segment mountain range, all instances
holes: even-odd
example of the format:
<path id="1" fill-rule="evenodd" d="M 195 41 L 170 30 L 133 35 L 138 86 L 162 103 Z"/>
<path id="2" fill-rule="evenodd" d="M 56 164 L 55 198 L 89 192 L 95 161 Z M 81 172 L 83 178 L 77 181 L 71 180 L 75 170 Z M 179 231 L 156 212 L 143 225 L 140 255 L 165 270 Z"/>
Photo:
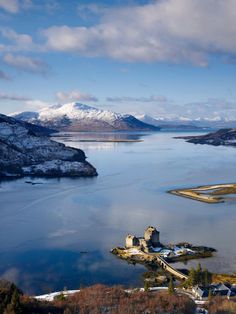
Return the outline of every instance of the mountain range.
<path id="1" fill-rule="evenodd" d="M 166 120 L 162 119 L 154 118 L 151 116 L 145 114 L 143 115 L 137 115 L 136 118 L 145 123 L 155 126 L 157 126 L 164 130 L 198 130 L 203 128 L 202 126 L 198 126 L 194 124 L 194 121 L 189 121 L 187 124 L 185 121 L 177 120 Z"/>
<path id="2" fill-rule="evenodd" d="M 207 118 L 189 119 L 183 117 L 172 119 L 168 118 L 153 117 L 149 115 L 145 114 L 141 115 L 135 115 L 136 118 L 144 122 L 152 125 L 161 127 L 161 129 L 191 130 L 206 129 L 212 129 L 231 128 L 235 128 L 236 126 L 236 121 L 232 120 L 227 120 L 222 118 L 212 119 Z"/>
<path id="3" fill-rule="evenodd" d="M 119 114 L 111 111 L 99 109 L 79 103 L 67 103 L 69 104 L 56 105 L 45 108 L 38 111 L 29 111 L 12 114 L 13 117 L 19 120 L 42 126 L 60 131 L 159 131 L 160 127 L 148 124 L 139 120 L 131 115 Z"/>
<path id="4" fill-rule="evenodd" d="M 96 131 L 100 132 L 107 131 L 159 131 L 160 129 L 167 130 L 181 130 L 192 131 L 206 129 L 235 128 L 236 124 L 236 121 L 228 121 L 224 119 L 212 119 L 202 118 L 191 120 L 192 119 L 181 118 L 169 119 L 151 116 L 146 114 L 142 115 L 121 114 L 108 110 L 104 110 L 79 103 L 73 102 L 66 104 L 59 104 L 46 107 L 37 111 L 26 111 L 12 114 L 13 117 L 19 120 L 34 124 L 34 125 L 47 127 L 49 134 L 51 130 L 62 131 Z"/>

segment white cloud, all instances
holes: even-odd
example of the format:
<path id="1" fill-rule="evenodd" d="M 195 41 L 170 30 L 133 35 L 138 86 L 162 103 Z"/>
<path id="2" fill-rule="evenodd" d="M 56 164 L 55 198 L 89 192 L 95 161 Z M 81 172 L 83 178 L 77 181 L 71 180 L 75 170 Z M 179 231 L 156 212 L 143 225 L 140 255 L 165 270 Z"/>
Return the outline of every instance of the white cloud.
<path id="1" fill-rule="evenodd" d="M 25 104 L 28 110 L 36 110 L 48 107 L 50 104 L 47 102 L 41 100 L 35 99 L 33 100 L 29 100 L 25 102 Z"/>
<path id="2" fill-rule="evenodd" d="M 207 66 L 209 55 L 213 53 L 219 53 L 223 55 L 236 55 L 236 20 L 235 16 L 236 8 L 236 0 L 164 0 L 158 0 L 145 5 L 127 6 L 127 7 L 105 10 L 99 24 L 89 27 L 52 26 L 42 32 L 46 38 L 46 45 L 49 50 L 65 52 L 76 52 L 80 55 L 94 57 L 107 56 L 114 59 L 136 62 L 134 61 L 170 61 L 175 63 L 182 62 L 190 62 L 199 66 Z"/>
<path id="3" fill-rule="evenodd" d="M 0 0 L 0 8 L 9 13 L 14 14 L 18 13 L 22 10 L 42 10 L 50 13 L 57 9 L 59 5 L 57 1 L 55 0 L 42 0 L 38 1 L 30 0 Z"/>
<path id="4" fill-rule="evenodd" d="M 59 5 L 58 1 L 54 0 L 39 0 L 41 1 L 33 0 L 22 0 L 21 4 L 21 8 L 24 10 L 43 10 L 44 12 L 51 13 L 55 11 L 59 6 Z"/>
<path id="5" fill-rule="evenodd" d="M 31 49 L 33 45 L 33 41 L 31 36 L 27 34 L 20 34 L 13 30 L 13 29 L 6 27 L 2 27 L 0 30 L 1 35 L 6 39 L 14 43 L 14 45 L 20 49 L 24 50 Z"/>
<path id="6" fill-rule="evenodd" d="M 30 35 L 22 33 L 18 33 L 14 30 L 12 28 L 6 27 L 0 27 L 0 34 L 2 38 L 0 38 L 2 42 L 0 45 L 0 52 L 7 52 L 28 51 L 41 51 L 42 49 L 41 45 L 38 45 L 34 43 L 32 38 Z"/>
<path id="7" fill-rule="evenodd" d="M 8 53 L 3 56 L 3 61 L 7 64 L 17 69 L 28 72 L 43 74 L 47 74 L 49 70 L 49 66 L 44 62 L 40 60 L 31 58 L 32 57 L 19 55 L 14 55 L 10 53 Z"/>
<path id="8" fill-rule="evenodd" d="M 108 97 L 105 99 L 109 102 L 133 102 L 135 103 L 140 102 L 142 103 L 153 102 L 157 103 L 156 102 L 166 103 L 167 102 L 167 98 L 165 96 L 161 96 L 162 95 L 158 96 L 142 97 L 132 97 L 128 96 L 116 97 Z"/>
<path id="9" fill-rule="evenodd" d="M 11 78 L 8 74 L 1 70 L 0 71 L 0 79 L 3 80 L 11 80 Z"/>
<path id="10" fill-rule="evenodd" d="M 19 1 L 17 0 L 0 0 L 0 9 L 2 9 L 9 13 L 17 13 L 19 10 Z"/>
<path id="11" fill-rule="evenodd" d="M 77 101 L 92 102 L 97 102 L 98 100 L 95 96 L 85 93 L 83 93 L 77 90 L 73 90 L 73 91 L 67 93 L 62 91 L 57 92 L 56 96 L 58 100 L 59 101 L 64 103 L 69 102 Z"/>
<path id="12" fill-rule="evenodd" d="M 164 118 L 162 119 L 179 120 L 180 118 L 183 120 L 197 120 L 201 119 L 210 120 L 217 120 L 222 119 L 229 120 L 236 120 L 236 103 L 228 101 L 224 99 L 207 99 L 209 100 L 183 104 L 178 104 L 171 102 L 167 101 L 166 103 L 146 103 L 145 107 L 136 103 L 135 105 L 127 102 L 126 109 L 127 112 L 135 112 L 140 115 L 143 114 L 147 114 L 159 119 Z"/>
<path id="13" fill-rule="evenodd" d="M 79 17 L 85 20 L 90 19 L 88 18 L 93 18 L 100 15 L 105 13 L 108 8 L 100 4 L 96 3 L 91 3 L 87 4 L 79 4 L 77 7 L 77 13 Z"/>
<path id="14" fill-rule="evenodd" d="M 29 101 L 30 99 L 30 98 L 23 96 L 19 95 L 9 94 L 2 92 L 0 92 L 0 101 L 4 100 L 15 101 Z"/>
<path id="15" fill-rule="evenodd" d="M 184 117 L 189 118 L 197 119 L 199 118 L 204 119 L 202 118 L 209 119 L 214 119 L 216 120 L 222 118 L 228 120 L 235 120 L 236 118 L 236 104 L 235 102 L 231 102 L 224 99 L 222 99 L 212 98 L 202 102 L 195 102 L 183 105 L 184 106 L 175 106 L 175 108 L 173 108 L 173 113 L 176 112 L 176 114 L 178 113 Z"/>

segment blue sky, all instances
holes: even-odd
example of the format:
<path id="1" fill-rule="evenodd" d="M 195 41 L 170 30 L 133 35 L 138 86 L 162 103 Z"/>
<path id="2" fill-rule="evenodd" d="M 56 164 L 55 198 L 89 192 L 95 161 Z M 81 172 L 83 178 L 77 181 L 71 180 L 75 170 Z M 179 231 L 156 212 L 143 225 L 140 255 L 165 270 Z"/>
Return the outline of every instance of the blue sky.
<path id="1" fill-rule="evenodd" d="M 54 103 L 76 101 L 119 112 L 146 113 L 158 117 L 176 117 L 217 119 L 221 117 L 236 120 L 236 41 L 236 0 L 186 0 L 128 1 L 118 0 L 109 1 L 17 0 L 0 0 L 0 112 L 5 113 L 27 110 L 35 110 Z"/>

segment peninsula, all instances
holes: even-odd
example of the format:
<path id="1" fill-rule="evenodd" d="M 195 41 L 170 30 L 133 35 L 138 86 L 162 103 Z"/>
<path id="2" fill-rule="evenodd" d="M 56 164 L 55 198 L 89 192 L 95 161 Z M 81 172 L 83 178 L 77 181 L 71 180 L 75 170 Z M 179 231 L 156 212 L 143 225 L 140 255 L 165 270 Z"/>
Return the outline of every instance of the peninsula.
<path id="1" fill-rule="evenodd" d="M 196 187 L 192 188 L 181 189 L 171 190 L 167 192 L 175 195 L 184 197 L 210 204 L 219 203 L 226 202 L 224 201 L 230 200 L 231 201 L 236 200 L 236 184 L 234 183 L 231 183 L 227 184 L 223 184 L 209 185 Z"/>
<path id="2" fill-rule="evenodd" d="M 40 127 L 36 127 L 32 124 L 19 121 L 11 117 L 0 115 L 0 177 L 21 177 L 25 176 L 50 177 L 88 177 L 97 175 L 96 169 L 86 161 L 86 156 L 82 150 L 68 147 L 63 144 L 56 142 L 45 136 L 50 130 Z"/>
<path id="3" fill-rule="evenodd" d="M 204 135 L 194 136 L 174 137 L 177 139 L 185 139 L 187 142 L 197 144 L 206 144 L 216 146 L 232 146 L 236 147 L 236 129 L 234 128 L 230 128 L 228 129 L 221 129 L 215 132 L 209 133 Z"/>

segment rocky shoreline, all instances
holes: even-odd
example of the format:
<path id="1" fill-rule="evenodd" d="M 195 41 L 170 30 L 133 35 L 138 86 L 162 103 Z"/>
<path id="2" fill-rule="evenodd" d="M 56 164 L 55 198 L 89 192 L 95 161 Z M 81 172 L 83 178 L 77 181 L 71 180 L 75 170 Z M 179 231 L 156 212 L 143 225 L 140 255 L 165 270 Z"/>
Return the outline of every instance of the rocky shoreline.
<path id="1" fill-rule="evenodd" d="M 142 264 L 146 266 L 153 266 L 153 267 L 157 266 L 155 255 L 159 253 L 155 253 L 149 254 L 144 252 L 140 250 L 140 251 L 135 252 L 124 247 L 116 247 L 112 249 L 111 248 L 111 253 L 122 259 L 127 261 L 129 264 L 133 264 L 134 265 L 137 263 Z M 195 246 L 195 253 L 191 255 L 192 254 L 188 254 L 177 256 L 167 257 L 166 256 L 165 261 L 169 263 L 181 262 L 185 262 L 192 259 L 197 259 L 208 258 L 212 257 L 214 252 L 216 252 L 216 250 L 212 248 L 204 247 L 204 249 L 203 250 L 201 246 Z"/>
<path id="2" fill-rule="evenodd" d="M 206 134 L 206 135 L 193 136 L 175 137 L 177 139 L 185 139 L 187 142 L 197 144 L 206 144 L 216 146 L 232 146 L 236 147 L 236 131 L 235 127 L 230 129 L 221 129 L 215 132 Z"/>
<path id="3" fill-rule="evenodd" d="M 91 164 L 87 162 L 85 154 L 82 150 L 65 146 L 65 145 L 52 140 L 45 136 L 44 129 L 42 126 L 40 129 L 41 135 L 34 133 L 34 127 L 30 123 L 25 124 L 17 120 L 0 114 L 0 177 L 5 178 L 9 178 L 29 176 L 36 177 L 88 177 L 97 176 L 97 171 Z"/>

